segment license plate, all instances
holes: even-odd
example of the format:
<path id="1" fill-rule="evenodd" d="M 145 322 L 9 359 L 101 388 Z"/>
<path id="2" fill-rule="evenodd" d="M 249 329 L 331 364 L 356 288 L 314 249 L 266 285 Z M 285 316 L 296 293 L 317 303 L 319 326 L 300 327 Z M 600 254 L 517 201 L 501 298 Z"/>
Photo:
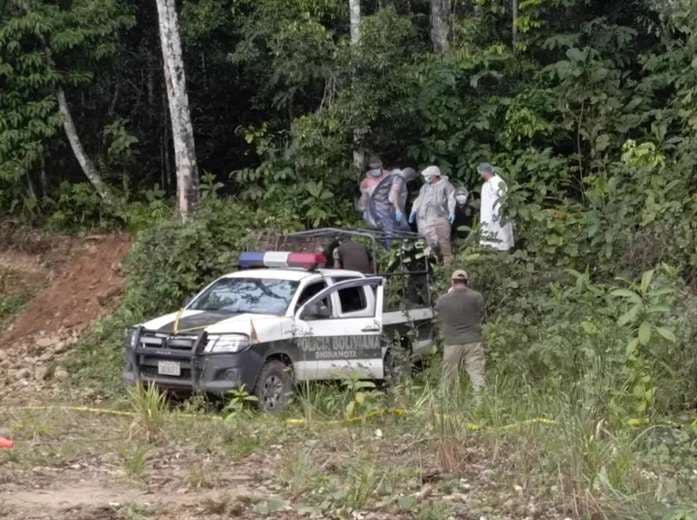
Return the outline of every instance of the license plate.
<path id="1" fill-rule="evenodd" d="M 158 361 L 158 375 L 181 376 L 181 366 L 180 362 L 172 361 Z"/>

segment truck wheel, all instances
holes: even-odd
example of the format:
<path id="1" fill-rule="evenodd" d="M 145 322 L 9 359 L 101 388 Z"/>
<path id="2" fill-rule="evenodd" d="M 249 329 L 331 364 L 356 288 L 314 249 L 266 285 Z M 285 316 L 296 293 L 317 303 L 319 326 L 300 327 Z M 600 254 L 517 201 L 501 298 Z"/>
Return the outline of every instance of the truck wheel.
<path id="1" fill-rule="evenodd" d="M 281 361 L 277 360 L 271 360 L 264 365 L 259 376 L 255 389 L 255 394 L 258 400 L 258 405 L 261 410 L 268 413 L 275 414 L 280 413 L 285 410 L 288 406 L 293 389 L 293 378 L 290 367 Z"/>

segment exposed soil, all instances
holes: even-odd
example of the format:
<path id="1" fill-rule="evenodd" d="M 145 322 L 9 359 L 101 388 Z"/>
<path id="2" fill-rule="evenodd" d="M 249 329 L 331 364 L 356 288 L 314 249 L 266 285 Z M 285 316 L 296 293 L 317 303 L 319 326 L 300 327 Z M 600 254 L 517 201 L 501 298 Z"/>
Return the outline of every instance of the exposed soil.
<path id="1" fill-rule="evenodd" d="M 93 236 L 82 239 L 55 240 L 56 247 L 33 254 L 14 251 L 0 253 L 0 265 L 18 272 L 26 273 L 29 278 L 40 279 L 44 277 L 46 285 L 19 314 L 6 332 L 0 334 L 0 345 L 7 346 L 36 335 L 41 336 L 80 332 L 101 316 L 112 310 L 118 303 L 124 287 L 124 277 L 120 264 L 130 248 L 130 239 L 125 235 L 109 235 L 105 236 Z"/>
<path id="2" fill-rule="evenodd" d="M 0 492 L 0 513 L 6 520 L 51 520 L 62 518 L 92 520 L 129 518 L 136 513 L 148 513 L 149 518 L 172 519 L 193 518 L 202 519 L 219 517 L 214 511 L 226 509 L 241 496 L 243 503 L 257 498 L 246 487 L 238 484 L 225 488 L 194 490 L 184 487 L 177 489 L 148 489 L 148 486 L 110 480 L 103 478 L 87 479 L 82 475 L 62 471 L 51 486 L 31 490 L 11 483 Z"/>

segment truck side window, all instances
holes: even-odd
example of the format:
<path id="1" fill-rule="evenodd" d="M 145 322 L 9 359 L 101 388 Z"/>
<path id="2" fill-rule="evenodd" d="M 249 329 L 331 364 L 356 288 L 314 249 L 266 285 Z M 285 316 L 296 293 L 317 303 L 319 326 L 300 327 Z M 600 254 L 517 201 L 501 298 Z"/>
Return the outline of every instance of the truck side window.
<path id="1" fill-rule="evenodd" d="M 306 287 L 301 294 L 296 305 L 295 309 L 296 311 L 306 302 L 312 297 L 327 287 L 326 281 L 320 281 L 311 284 Z"/>
<path id="2" fill-rule="evenodd" d="M 350 288 L 342 289 L 338 291 L 342 314 L 344 314 L 362 311 L 367 308 L 367 303 L 363 287 L 352 287 Z"/>

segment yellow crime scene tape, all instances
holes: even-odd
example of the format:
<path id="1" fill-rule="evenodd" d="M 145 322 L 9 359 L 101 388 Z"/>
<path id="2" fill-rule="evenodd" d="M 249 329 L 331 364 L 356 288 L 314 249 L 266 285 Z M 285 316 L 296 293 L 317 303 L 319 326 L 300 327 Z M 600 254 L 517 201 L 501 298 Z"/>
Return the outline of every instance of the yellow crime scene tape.
<path id="1" fill-rule="evenodd" d="M 285 420 L 287 426 L 294 427 L 316 425 L 335 426 L 348 425 L 365 422 L 371 419 L 388 416 L 405 417 L 414 414 L 403 408 L 388 408 L 374 411 L 364 415 L 340 419 L 325 420 L 321 419 L 289 418 Z M 8 407 L 0 407 L 0 412 L 7 411 L 21 411 L 25 410 L 46 411 L 64 411 L 133 417 L 139 415 L 135 412 L 82 406 L 12 406 Z M 472 423 L 465 423 L 463 427 L 472 432 L 495 431 L 508 431 L 527 426 L 538 424 L 551 426 L 558 425 L 558 421 L 543 417 L 535 417 L 497 427 Z M 223 420 L 224 417 L 213 415 L 201 415 L 186 413 L 177 413 L 178 417 L 215 420 Z M 650 425 L 642 422 L 642 427 L 659 426 L 682 427 L 686 425 L 667 421 Z M 436 419 L 451 419 L 458 418 L 457 416 L 442 414 L 435 414 Z M 636 426 L 635 422 L 630 420 L 627 425 Z M 697 418 L 693 424 L 697 426 Z"/>
<path id="2" fill-rule="evenodd" d="M 312 425 L 339 426 L 366 422 L 371 419 L 388 416 L 403 417 L 414 414 L 402 408 L 386 408 L 358 416 L 341 419 L 321 419 L 289 418 L 285 420 L 286 425 L 293 427 Z M 138 415 L 137 412 L 80 406 L 17 406 L 15 407 L 0 407 L 0 411 L 56 411 L 86 413 L 133 417 Z M 499 427 L 489 427 L 474 423 L 463 424 L 466 429 L 473 432 L 487 430 L 505 431 L 532 424 L 539 424 L 554 425 L 558 422 L 548 418 L 538 417 Z M 215 420 L 224 420 L 222 416 L 188 414 L 178 413 L 179 417 Z M 452 419 L 456 416 L 436 414 L 437 419 Z"/>

